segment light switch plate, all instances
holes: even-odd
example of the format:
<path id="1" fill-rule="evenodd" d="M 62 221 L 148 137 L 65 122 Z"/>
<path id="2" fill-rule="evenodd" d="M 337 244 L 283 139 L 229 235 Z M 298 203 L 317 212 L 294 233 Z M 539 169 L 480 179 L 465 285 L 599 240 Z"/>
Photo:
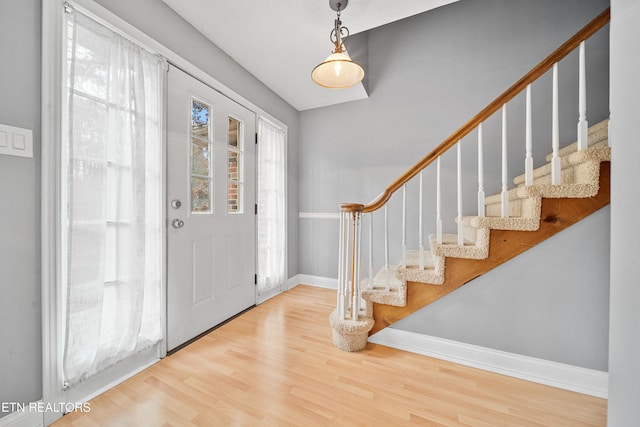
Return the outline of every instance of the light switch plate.
<path id="1" fill-rule="evenodd" d="M 8 155 L 33 158 L 33 139 L 31 130 L 0 124 L 0 155 Z"/>

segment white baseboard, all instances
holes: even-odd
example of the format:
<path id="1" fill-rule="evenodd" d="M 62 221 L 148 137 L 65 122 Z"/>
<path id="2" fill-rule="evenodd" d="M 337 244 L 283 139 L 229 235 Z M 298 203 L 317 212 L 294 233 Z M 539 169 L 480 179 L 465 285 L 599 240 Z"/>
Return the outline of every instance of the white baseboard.
<path id="1" fill-rule="evenodd" d="M 606 399 L 608 395 L 608 373 L 525 356 L 439 338 L 387 327 L 368 338 L 370 342 L 452 362 L 534 382 Z"/>
<path id="2" fill-rule="evenodd" d="M 44 425 L 43 412 L 29 411 L 29 403 L 23 412 L 19 410 L 11 413 L 1 418 L 0 419 L 0 427 L 41 427 Z M 35 405 L 40 405 L 43 401 L 34 402 Z"/>
<path id="3" fill-rule="evenodd" d="M 337 278 L 332 278 L 320 276 L 308 275 L 303 274 L 299 274 L 288 279 L 285 285 L 287 290 L 291 289 L 299 284 L 303 284 L 313 286 L 337 290 L 338 288 L 338 282 Z"/>

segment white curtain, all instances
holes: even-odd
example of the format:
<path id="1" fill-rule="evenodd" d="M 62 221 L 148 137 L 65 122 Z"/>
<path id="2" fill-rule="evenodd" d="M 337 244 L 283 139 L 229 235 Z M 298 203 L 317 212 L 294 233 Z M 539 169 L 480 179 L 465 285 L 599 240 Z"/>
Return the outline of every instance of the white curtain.
<path id="1" fill-rule="evenodd" d="M 282 286 L 285 281 L 285 247 L 285 217 L 286 202 L 285 195 L 285 152 L 286 148 L 285 131 L 260 117 L 258 125 L 258 142 L 257 146 L 258 154 L 258 192 L 257 196 L 258 210 L 258 222 L 257 226 L 258 240 L 258 293 L 263 294 L 269 291 Z"/>
<path id="2" fill-rule="evenodd" d="M 160 341 L 162 337 L 162 257 L 162 182 L 161 178 L 162 144 L 161 124 L 163 63 L 161 59 L 79 12 L 75 11 L 67 15 L 66 107 L 64 111 L 61 188 L 62 198 L 62 282 L 64 333 L 63 373 L 67 384 L 73 385 Z"/>

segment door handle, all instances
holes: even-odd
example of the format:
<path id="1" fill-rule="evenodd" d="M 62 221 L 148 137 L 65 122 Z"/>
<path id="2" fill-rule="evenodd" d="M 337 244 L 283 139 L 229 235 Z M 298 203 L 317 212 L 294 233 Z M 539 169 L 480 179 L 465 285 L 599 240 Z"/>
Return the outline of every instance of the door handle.
<path id="1" fill-rule="evenodd" d="M 184 224 L 184 221 L 176 218 L 177 219 L 173 219 L 172 224 L 173 228 L 175 229 L 179 229 L 183 228 Z"/>

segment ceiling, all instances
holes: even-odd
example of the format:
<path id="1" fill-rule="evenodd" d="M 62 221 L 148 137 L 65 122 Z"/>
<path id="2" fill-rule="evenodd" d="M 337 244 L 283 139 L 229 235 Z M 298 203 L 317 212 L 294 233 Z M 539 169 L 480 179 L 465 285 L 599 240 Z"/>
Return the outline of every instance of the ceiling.
<path id="1" fill-rule="evenodd" d="M 162 0 L 170 7 L 237 62 L 299 111 L 365 98 L 367 94 L 362 83 L 347 89 L 328 89 L 317 86 L 310 78 L 311 70 L 331 53 L 332 47 L 329 37 L 336 14 L 330 7 L 329 0 L 271 0 L 267 1 L 245 0 Z M 451 3 L 459 0 L 351 0 L 341 15 L 341 19 L 352 35 Z"/>

